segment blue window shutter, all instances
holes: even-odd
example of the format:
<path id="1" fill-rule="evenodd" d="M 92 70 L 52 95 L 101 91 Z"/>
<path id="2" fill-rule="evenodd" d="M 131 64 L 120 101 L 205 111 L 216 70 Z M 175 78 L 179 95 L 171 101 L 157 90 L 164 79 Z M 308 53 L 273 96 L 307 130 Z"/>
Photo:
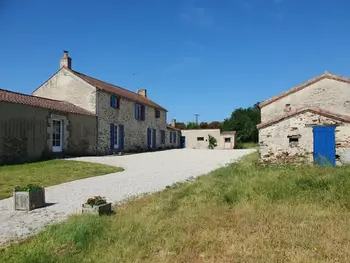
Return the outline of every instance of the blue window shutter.
<path id="1" fill-rule="evenodd" d="M 170 132 L 170 143 L 172 143 L 172 132 Z"/>
<path id="2" fill-rule="evenodd" d="M 153 129 L 153 141 L 152 139 L 153 144 L 152 147 L 155 148 L 156 148 L 156 129 Z"/>
<path id="3" fill-rule="evenodd" d="M 141 105 L 141 120 L 145 121 L 143 120 L 145 120 L 145 114 L 146 116 L 145 111 L 145 106 L 143 105 Z"/>
<path id="4" fill-rule="evenodd" d="M 116 96 L 116 108 L 118 108 L 119 110 L 120 106 L 120 98 L 117 98 Z"/>
<path id="5" fill-rule="evenodd" d="M 174 133 L 174 143 L 176 143 L 177 137 L 177 133 L 175 131 Z"/>
<path id="6" fill-rule="evenodd" d="M 149 127 L 147 130 L 147 146 L 150 147 L 151 147 L 151 130 Z"/>
<path id="7" fill-rule="evenodd" d="M 113 107 L 113 96 L 110 96 L 110 106 Z"/>
<path id="8" fill-rule="evenodd" d="M 135 105 L 135 119 L 138 120 L 139 120 L 139 107 L 138 106 L 140 105 L 136 104 Z"/>
<path id="9" fill-rule="evenodd" d="M 120 150 L 124 150 L 124 125 L 119 125 L 119 148 Z"/>
<path id="10" fill-rule="evenodd" d="M 114 132 L 115 126 L 114 124 L 110 124 L 110 148 L 111 150 L 114 149 Z"/>

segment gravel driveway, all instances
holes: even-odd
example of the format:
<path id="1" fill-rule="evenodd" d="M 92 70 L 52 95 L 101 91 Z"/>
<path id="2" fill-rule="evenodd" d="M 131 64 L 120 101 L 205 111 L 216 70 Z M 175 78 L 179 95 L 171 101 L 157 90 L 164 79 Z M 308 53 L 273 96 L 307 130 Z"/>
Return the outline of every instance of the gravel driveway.
<path id="1" fill-rule="evenodd" d="M 88 198 L 95 195 L 105 196 L 108 201 L 115 202 L 121 201 L 125 198 L 143 193 L 159 191 L 176 182 L 183 181 L 192 176 L 196 177 L 207 173 L 230 162 L 234 162 L 254 150 L 207 150 L 178 149 L 166 151 L 123 156 L 87 157 L 74 158 L 73 160 L 101 163 L 125 168 L 125 172 L 114 173 L 106 175 L 79 180 L 46 188 L 46 201 L 49 205 L 43 208 L 27 212 L 13 211 L 12 198 L 0 200 L 0 244 L 28 236 L 36 233 L 47 224 L 62 221 L 72 214 L 80 212 L 81 204 Z"/>

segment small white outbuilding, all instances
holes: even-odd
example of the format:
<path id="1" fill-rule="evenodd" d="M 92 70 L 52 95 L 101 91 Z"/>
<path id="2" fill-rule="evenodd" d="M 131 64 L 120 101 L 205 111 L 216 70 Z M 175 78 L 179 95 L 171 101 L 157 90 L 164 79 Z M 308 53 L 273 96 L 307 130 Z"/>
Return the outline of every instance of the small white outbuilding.
<path id="1" fill-rule="evenodd" d="M 207 149 L 209 146 L 209 135 L 215 138 L 217 142 L 215 149 L 234 149 L 235 145 L 235 131 L 221 132 L 220 129 L 195 129 L 191 130 L 181 130 L 182 139 L 184 148 L 197 149 Z"/>

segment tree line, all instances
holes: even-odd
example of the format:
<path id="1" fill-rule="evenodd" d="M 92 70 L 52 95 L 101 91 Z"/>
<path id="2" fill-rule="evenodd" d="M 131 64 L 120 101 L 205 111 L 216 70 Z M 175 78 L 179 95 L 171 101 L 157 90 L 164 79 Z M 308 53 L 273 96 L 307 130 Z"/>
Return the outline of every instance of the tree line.
<path id="1" fill-rule="evenodd" d="M 237 141 L 241 143 L 250 142 L 258 142 L 258 131 L 256 126 L 260 123 L 261 119 L 260 111 L 259 106 L 258 108 L 259 103 L 254 104 L 256 105 L 246 108 L 240 108 L 236 109 L 231 113 L 230 117 L 224 119 L 222 122 L 218 121 L 214 121 L 209 123 L 205 122 L 202 122 L 197 125 L 195 122 L 190 122 L 186 123 L 182 122 L 177 122 L 175 127 L 183 130 L 190 129 L 219 129 L 222 131 L 236 131 L 236 135 Z"/>

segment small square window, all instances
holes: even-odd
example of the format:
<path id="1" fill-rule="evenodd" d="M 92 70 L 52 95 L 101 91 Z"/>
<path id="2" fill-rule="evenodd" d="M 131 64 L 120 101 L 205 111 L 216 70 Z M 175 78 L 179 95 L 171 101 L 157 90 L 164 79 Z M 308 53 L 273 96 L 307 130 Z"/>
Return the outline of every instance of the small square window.
<path id="1" fill-rule="evenodd" d="M 289 141 L 289 145 L 290 147 L 294 147 L 299 145 L 299 140 L 300 136 L 298 135 L 294 135 L 292 136 L 288 136 Z"/>
<path id="2" fill-rule="evenodd" d="M 204 141 L 204 137 L 197 137 L 197 141 Z"/>

